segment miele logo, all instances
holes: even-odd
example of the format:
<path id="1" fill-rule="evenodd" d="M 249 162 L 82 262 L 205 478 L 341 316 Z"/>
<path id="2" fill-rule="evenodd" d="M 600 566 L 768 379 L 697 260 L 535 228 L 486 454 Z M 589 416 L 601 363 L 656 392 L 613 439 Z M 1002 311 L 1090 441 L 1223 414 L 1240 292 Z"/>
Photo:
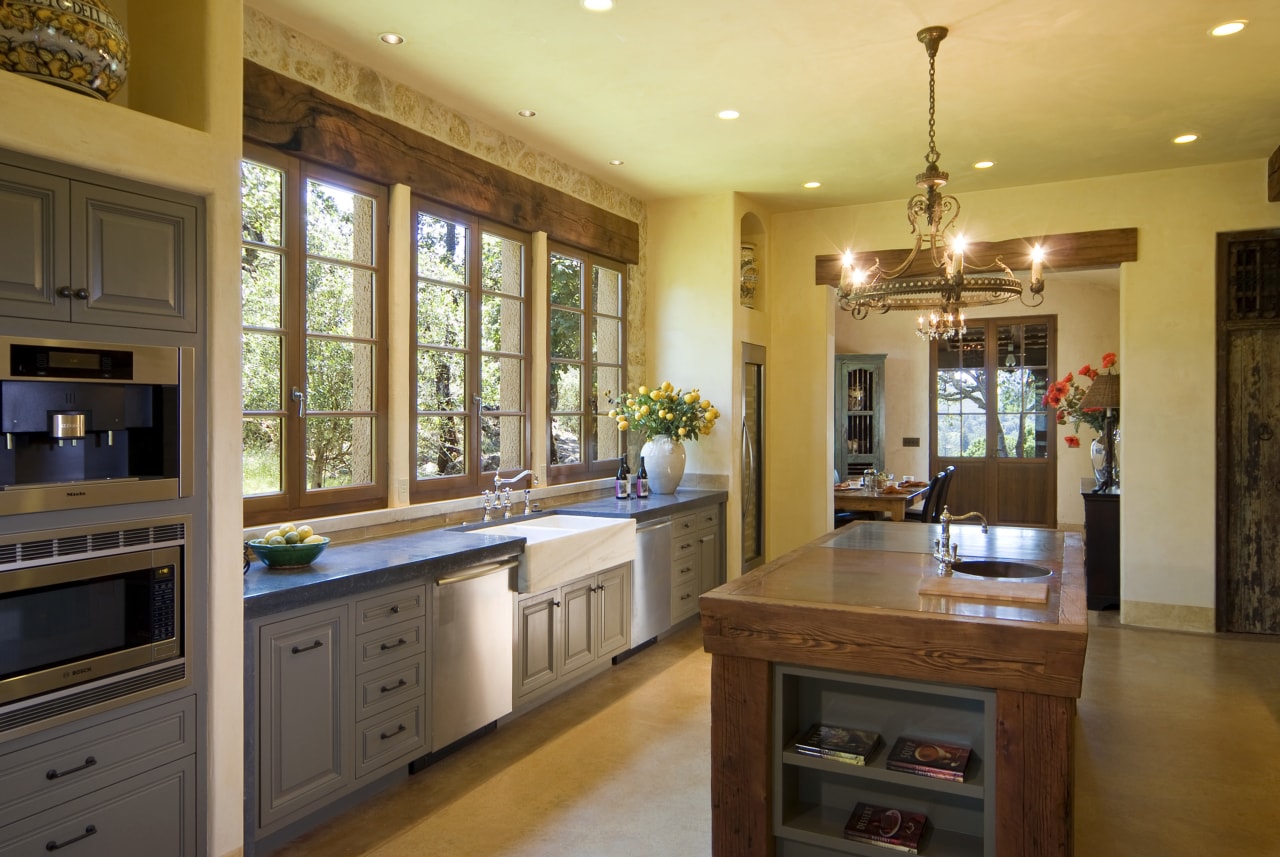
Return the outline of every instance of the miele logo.
<path id="1" fill-rule="evenodd" d="M 84 491 L 69 491 L 65 492 L 65 496 L 72 497 L 87 496 L 88 492 Z"/>
<path id="2" fill-rule="evenodd" d="M 87 666 L 64 672 L 63 677 L 68 678 L 75 676 L 86 674 L 92 672 L 92 667 Z"/>

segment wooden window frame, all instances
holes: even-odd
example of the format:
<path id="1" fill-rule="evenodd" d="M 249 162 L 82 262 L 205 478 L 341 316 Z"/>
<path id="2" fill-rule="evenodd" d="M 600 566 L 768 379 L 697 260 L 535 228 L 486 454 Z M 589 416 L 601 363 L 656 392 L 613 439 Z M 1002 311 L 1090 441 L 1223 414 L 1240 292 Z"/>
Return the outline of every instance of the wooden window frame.
<path id="1" fill-rule="evenodd" d="M 547 483 L 562 484 L 613 476 L 617 469 L 616 458 L 599 460 L 594 421 L 601 418 L 607 419 L 608 407 L 592 411 L 596 399 L 593 382 L 597 365 L 590 342 L 596 317 L 617 318 L 620 323 L 620 363 L 599 365 L 618 366 L 624 388 L 626 383 L 627 323 L 629 272 L 624 262 L 558 243 L 548 242 L 546 265 L 547 273 L 547 287 L 544 304 L 547 321 L 543 334 L 547 337 L 546 362 L 548 384 L 545 419 L 547 439 Z M 583 306 L 580 310 L 584 318 L 582 360 L 553 357 L 550 328 L 553 309 L 579 309 L 552 304 L 551 261 L 555 254 L 581 260 L 585 269 Z M 553 411 L 551 405 L 552 366 L 556 363 L 573 363 L 582 367 L 584 394 L 583 410 L 579 411 Z M 552 464 L 554 442 L 553 417 L 565 414 L 579 414 L 583 420 L 580 462 L 565 464 Z M 596 312 L 593 271 L 597 266 L 620 274 L 620 316 L 615 316 Z M 619 456 L 625 456 L 628 448 L 624 432 L 619 442 Z"/>
<path id="2" fill-rule="evenodd" d="M 493 485 L 494 471 L 483 471 L 480 437 L 479 403 L 482 356 L 480 315 L 482 306 L 481 265 L 482 235 L 492 234 L 517 243 L 523 247 L 521 274 L 521 379 L 522 411 L 514 412 L 523 416 L 522 459 L 520 465 L 504 465 L 501 469 L 512 475 L 512 468 L 525 469 L 531 467 L 531 397 L 530 284 L 531 236 L 519 230 L 481 219 L 474 215 L 415 194 L 410 214 L 410 244 L 413 248 L 409 288 L 413 311 L 409 319 L 410 364 L 409 465 L 410 501 L 418 503 L 472 496 Z M 417 304 L 418 265 L 416 236 L 419 213 L 465 225 L 472 237 L 467 250 L 467 301 L 466 342 L 460 353 L 465 354 L 466 380 L 464 396 L 467 469 L 463 474 L 422 479 L 417 474 L 418 371 Z"/>
<path id="3" fill-rule="evenodd" d="M 243 412 L 245 416 L 279 416 L 283 421 L 281 446 L 283 491 L 273 494 L 243 497 L 243 516 L 246 527 L 276 522 L 289 518 L 316 518 L 385 507 L 387 495 L 387 349 L 385 340 L 388 289 L 386 269 L 387 251 L 388 195 L 386 187 L 330 168 L 288 156 L 275 149 L 245 143 L 241 159 L 284 172 L 282 227 L 282 372 L 279 411 Z M 289 392 L 294 386 L 306 390 L 306 343 L 305 272 L 307 260 L 304 225 L 306 180 L 314 179 L 353 191 L 374 200 L 372 352 L 374 359 L 372 402 L 373 438 L 372 481 L 358 486 L 306 490 L 305 427 Z"/>

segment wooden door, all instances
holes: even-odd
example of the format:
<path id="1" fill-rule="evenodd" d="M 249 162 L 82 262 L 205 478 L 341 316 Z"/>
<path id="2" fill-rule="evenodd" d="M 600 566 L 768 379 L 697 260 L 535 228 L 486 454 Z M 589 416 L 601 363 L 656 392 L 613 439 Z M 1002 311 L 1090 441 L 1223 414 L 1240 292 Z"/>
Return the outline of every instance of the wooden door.
<path id="1" fill-rule="evenodd" d="M 565 586 L 561 590 L 561 658 L 562 676 L 566 676 L 577 670 L 590 664 L 596 659 L 597 651 L 594 587 L 594 578 L 588 578 Z"/>
<path id="2" fill-rule="evenodd" d="M 517 658 L 515 682 L 516 697 L 522 697 L 555 681 L 559 674 L 556 658 L 557 653 L 556 636 L 556 615 L 559 604 L 557 589 L 524 598 L 518 602 L 516 616 Z"/>
<path id="3" fill-rule="evenodd" d="M 1217 523 L 1217 626 L 1222 631 L 1280 634 L 1280 489 L 1280 387 L 1275 382 L 1280 375 L 1280 230 L 1219 235 L 1218 270 L 1219 298 L 1218 329 Z"/>
<path id="4" fill-rule="evenodd" d="M 598 598 L 597 613 L 597 657 L 604 657 L 626 649 L 629 645 L 630 605 L 629 594 L 630 582 L 625 565 L 601 573 L 596 576 L 596 590 Z"/>
<path id="5" fill-rule="evenodd" d="M 953 513 L 980 511 L 991 524 L 1056 527 L 1056 423 L 1041 400 L 1055 372 L 1056 322 L 1055 316 L 970 320 L 967 332 L 958 339 L 935 342 L 931 350 L 932 385 L 930 474 L 952 465 L 957 467 L 945 502 Z"/>

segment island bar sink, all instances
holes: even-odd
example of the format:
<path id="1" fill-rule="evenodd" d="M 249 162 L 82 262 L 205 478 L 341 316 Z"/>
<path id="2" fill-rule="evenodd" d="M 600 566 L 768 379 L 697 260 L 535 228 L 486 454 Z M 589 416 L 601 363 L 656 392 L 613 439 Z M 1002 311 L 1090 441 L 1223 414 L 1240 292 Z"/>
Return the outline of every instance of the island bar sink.
<path id="1" fill-rule="evenodd" d="M 952 570 L 954 575 L 966 575 L 984 578 L 996 578 L 1006 580 L 1020 580 L 1041 579 L 1052 575 L 1052 570 L 1046 567 L 1020 562 L 989 559 L 980 559 L 976 560 L 963 560 L 955 565 Z"/>
<path id="2" fill-rule="evenodd" d="M 522 593 L 538 592 L 636 559 L 636 522 L 630 518 L 610 518 L 552 514 L 510 522 L 495 522 L 490 525 L 466 529 L 476 533 L 523 537 L 526 543 L 517 574 L 517 592 Z"/>

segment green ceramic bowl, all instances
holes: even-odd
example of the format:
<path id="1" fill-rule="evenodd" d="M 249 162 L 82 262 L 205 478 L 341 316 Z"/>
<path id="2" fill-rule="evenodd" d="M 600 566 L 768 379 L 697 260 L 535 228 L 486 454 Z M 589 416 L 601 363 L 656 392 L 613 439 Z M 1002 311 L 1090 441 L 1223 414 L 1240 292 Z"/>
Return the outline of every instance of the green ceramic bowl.
<path id="1" fill-rule="evenodd" d="M 278 545 L 267 545 L 260 539 L 250 540 L 249 547 L 269 569 L 285 569 L 305 567 L 311 564 L 328 546 L 330 538 L 324 537 L 322 542 Z"/>

